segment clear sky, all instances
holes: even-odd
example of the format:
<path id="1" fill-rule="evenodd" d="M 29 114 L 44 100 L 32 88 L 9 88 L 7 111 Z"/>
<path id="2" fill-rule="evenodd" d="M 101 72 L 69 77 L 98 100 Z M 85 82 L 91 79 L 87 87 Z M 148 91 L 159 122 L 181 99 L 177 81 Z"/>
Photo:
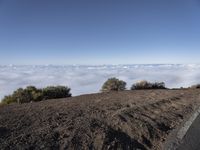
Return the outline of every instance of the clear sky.
<path id="1" fill-rule="evenodd" d="M 0 64 L 91 64 L 120 64 L 175 63 L 200 63 L 200 0 L 0 0 Z"/>

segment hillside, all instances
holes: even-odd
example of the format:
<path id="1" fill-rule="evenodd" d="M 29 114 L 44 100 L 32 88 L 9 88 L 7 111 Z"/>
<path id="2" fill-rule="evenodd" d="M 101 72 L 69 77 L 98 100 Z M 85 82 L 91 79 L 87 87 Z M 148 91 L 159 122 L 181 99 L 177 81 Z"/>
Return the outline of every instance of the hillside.
<path id="1" fill-rule="evenodd" d="M 117 92 L 84 95 L 70 98 L 44 101 L 32 103 L 11 105 L 0 107 L 0 141 L 1 149 L 74 149 L 78 150 L 97 149 L 140 149 L 144 150 L 153 149 L 162 149 L 162 146 L 170 132 L 181 124 L 200 104 L 200 90 L 196 89 L 185 89 L 180 90 L 141 90 Z"/>

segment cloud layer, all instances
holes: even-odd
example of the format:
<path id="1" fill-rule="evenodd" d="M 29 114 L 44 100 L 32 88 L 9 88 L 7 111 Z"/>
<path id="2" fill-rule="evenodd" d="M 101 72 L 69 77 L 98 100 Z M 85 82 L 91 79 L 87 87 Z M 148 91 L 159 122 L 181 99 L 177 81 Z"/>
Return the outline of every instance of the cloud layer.
<path id="1" fill-rule="evenodd" d="M 167 87 L 185 87 L 189 86 L 193 84 L 200 83 L 200 65 L 195 64 L 181 65 L 174 65 L 168 64 L 170 65 L 111 65 L 89 66 L 80 66 L 76 65 L 70 66 L 55 66 L 51 65 L 43 66 L 17 66 L 13 65 L 7 66 L 0 66 L 0 100 L 4 96 L 10 94 L 15 90 L 20 87 L 25 87 L 29 85 L 33 85 L 39 88 L 42 87 L 52 85 L 66 85 L 72 89 L 72 93 L 75 97 L 75 95 L 85 94 L 99 92 L 100 89 L 105 80 L 106 80 L 110 77 L 116 77 L 123 80 L 127 82 L 127 87 L 130 88 L 131 84 L 139 80 L 143 80 L 143 79 L 154 82 L 155 81 L 164 81 Z"/>

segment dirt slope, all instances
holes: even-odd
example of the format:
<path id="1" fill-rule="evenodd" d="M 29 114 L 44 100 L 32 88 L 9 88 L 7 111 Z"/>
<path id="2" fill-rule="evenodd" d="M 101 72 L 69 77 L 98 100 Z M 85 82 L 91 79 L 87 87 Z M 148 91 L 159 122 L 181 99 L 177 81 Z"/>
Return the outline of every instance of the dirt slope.
<path id="1" fill-rule="evenodd" d="M 93 150 L 100 149 L 140 149 L 144 150 L 153 149 L 162 149 L 162 145 L 170 131 L 175 128 L 199 106 L 200 102 L 200 90 L 194 89 L 187 90 L 148 90 L 130 91 L 96 94 L 86 95 L 64 99 L 43 101 L 43 102 L 32 103 L 17 105 L 13 105 L 0 107 L 0 149 L 77 149 L 75 150 L 89 149 Z"/>

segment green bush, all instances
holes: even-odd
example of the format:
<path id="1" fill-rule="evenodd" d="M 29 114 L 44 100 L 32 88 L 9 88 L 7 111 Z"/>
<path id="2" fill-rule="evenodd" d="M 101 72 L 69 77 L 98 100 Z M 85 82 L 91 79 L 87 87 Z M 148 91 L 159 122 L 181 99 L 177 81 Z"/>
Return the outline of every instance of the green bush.
<path id="1" fill-rule="evenodd" d="M 42 90 L 43 94 L 43 97 L 46 99 L 51 99 L 60 98 L 71 97 L 70 88 L 69 88 L 65 86 L 51 86 L 47 87 Z"/>
<path id="2" fill-rule="evenodd" d="M 116 78 L 109 78 L 103 85 L 101 90 L 102 92 L 117 91 L 121 91 L 126 89 L 126 82 L 123 81 Z"/>
<path id="3" fill-rule="evenodd" d="M 53 87 L 55 86 L 48 87 L 41 89 L 37 89 L 37 88 L 33 86 L 29 86 L 25 88 L 26 89 L 20 88 L 15 91 L 14 91 L 12 95 L 5 96 L 2 101 L 2 104 L 19 103 L 25 103 L 33 101 L 35 102 L 44 100 L 49 99 L 53 99 L 60 98 L 71 97 L 70 88 L 63 86 L 59 86 Z"/>
<path id="4" fill-rule="evenodd" d="M 15 99 L 10 95 L 6 96 L 5 96 L 1 102 L 1 104 L 8 104 L 13 103 L 17 103 L 17 100 Z"/>
<path id="5" fill-rule="evenodd" d="M 140 81 L 132 85 L 131 90 L 140 89 L 166 89 L 165 84 L 164 82 L 158 82 L 152 83 L 145 80 L 141 80 L 143 81 Z"/>
<path id="6" fill-rule="evenodd" d="M 14 91 L 13 96 L 12 94 L 13 99 L 19 103 L 24 103 L 32 101 L 33 99 L 31 92 L 26 89 L 19 88 L 18 90 Z"/>
<path id="7" fill-rule="evenodd" d="M 32 86 L 28 86 L 28 88 L 27 86 L 25 90 L 29 93 L 30 93 L 31 97 L 31 100 L 29 101 L 40 101 L 44 99 L 43 96 L 42 89 L 37 89 L 36 87 Z"/>
<path id="8" fill-rule="evenodd" d="M 37 87 L 31 86 L 27 86 L 29 87 L 24 88 L 26 89 L 20 88 L 13 92 L 13 94 L 8 96 L 5 96 L 3 100 L 2 99 L 2 103 L 7 103 L 5 104 L 14 103 L 24 103 L 34 101 L 41 101 L 43 99 L 42 94 L 42 90 L 35 88 Z"/>

